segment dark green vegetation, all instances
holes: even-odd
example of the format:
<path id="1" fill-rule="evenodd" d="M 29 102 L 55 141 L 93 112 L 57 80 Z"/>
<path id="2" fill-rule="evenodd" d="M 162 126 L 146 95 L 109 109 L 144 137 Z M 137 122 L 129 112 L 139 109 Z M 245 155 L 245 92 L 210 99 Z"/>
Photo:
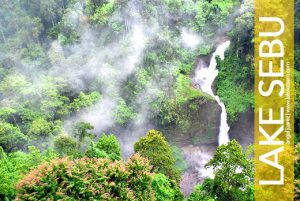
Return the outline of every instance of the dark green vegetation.
<path id="1" fill-rule="evenodd" d="M 145 137 L 140 138 L 139 141 L 136 142 L 134 146 L 134 151 L 139 153 L 143 156 L 147 157 L 150 161 L 150 163 L 153 167 L 153 170 L 164 174 L 175 180 L 180 181 L 180 172 L 174 169 L 176 160 L 174 156 L 173 155 L 173 151 L 163 135 L 159 132 L 154 130 L 150 130 Z"/>
<path id="2" fill-rule="evenodd" d="M 218 60 L 218 67 L 219 73 L 215 83 L 217 93 L 226 106 L 226 110 L 228 114 L 229 123 L 232 123 L 237 120 L 239 113 L 247 111 L 250 107 L 253 107 L 254 98 L 253 96 L 254 74 L 253 54 L 254 50 L 254 38 L 253 40 L 254 33 L 253 18 L 254 16 L 253 1 L 245 1 L 241 8 L 242 13 L 235 19 L 233 29 L 228 34 L 232 42 L 228 50 L 226 51 L 224 60 Z"/>
<path id="3" fill-rule="evenodd" d="M 90 145 L 89 145 L 86 151 L 86 153 L 85 155 L 90 158 L 109 158 L 114 161 L 116 160 L 120 160 L 121 158 L 121 152 L 119 143 L 117 139 L 114 135 L 110 135 L 108 136 L 105 134 L 103 134 L 98 141 L 96 145 L 93 141 Z"/>

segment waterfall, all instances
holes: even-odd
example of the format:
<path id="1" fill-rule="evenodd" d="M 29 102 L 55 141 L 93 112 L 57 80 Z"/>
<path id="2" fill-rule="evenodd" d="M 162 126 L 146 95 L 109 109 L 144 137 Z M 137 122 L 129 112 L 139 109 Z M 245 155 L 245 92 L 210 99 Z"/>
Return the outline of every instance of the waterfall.
<path id="1" fill-rule="evenodd" d="M 224 54 L 225 50 L 229 47 L 230 43 L 230 41 L 226 41 L 217 47 L 211 58 L 209 66 L 210 67 L 204 66 L 204 62 L 200 60 L 198 64 L 197 69 L 195 73 L 194 82 L 199 86 L 202 91 L 208 94 L 213 97 L 221 108 L 221 114 L 219 131 L 219 135 L 218 140 L 219 146 L 223 144 L 225 144 L 229 142 L 229 135 L 228 137 L 229 126 L 227 123 L 227 114 L 225 106 L 223 102 L 221 102 L 220 98 L 213 93 L 212 86 L 213 83 L 218 74 L 218 70 L 216 68 L 217 64 L 216 60 L 216 56 L 219 56 L 223 61 L 224 57 Z"/>

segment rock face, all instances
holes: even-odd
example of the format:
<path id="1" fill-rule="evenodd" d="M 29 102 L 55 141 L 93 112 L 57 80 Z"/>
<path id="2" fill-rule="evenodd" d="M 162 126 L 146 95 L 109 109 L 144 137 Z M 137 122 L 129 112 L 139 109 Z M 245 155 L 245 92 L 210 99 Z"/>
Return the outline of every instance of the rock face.
<path id="1" fill-rule="evenodd" d="M 235 139 L 241 144 L 243 148 L 247 147 L 249 144 L 253 144 L 254 142 L 254 113 L 253 109 L 249 109 L 247 112 L 239 114 L 238 119 L 237 121 L 230 126 L 229 135 L 230 133 L 230 139 Z"/>
<path id="2" fill-rule="evenodd" d="M 204 169 L 204 165 L 212 158 L 213 154 L 216 149 L 218 145 L 218 139 L 220 119 L 221 109 L 216 101 L 210 99 L 204 98 L 200 98 L 192 102 L 193 108 L 186 108 L 181 111 L 185 113 L 181 115 L 186 116 L 190 123 L 189 129 L 185 129 L 178 127 L 173 127 L 162 131 L 166 136 L 168 140 L 171 144 L 176 144 L 182 151 L 183 155 L 188 167 L 182 176 L 181 181 L 181 189 L 184 195 L 188 196 L 194 189 L 195 185 L 202 182 L 204 178 L 212 176 L 212 171 Z M 190 105 L 185 107 L 190 107 Z"/>
<path id="3" fill-rule="evenodd" d="M 201 98 L 197 100 L 193 100 L 193 104 L 182 106 L 187 108 L 182 110 L 182 114 L 189 123 L 188 128 L 180 126 L 175 126 L 167 128 L 160 128 L 167 138 L 169 142 L 174 143 L 181 147 L 188 145 L 193 145 L 197 146 L 204 145 L 214 146 L 214 147 L 218 146 L 218 138 L 220 118 L 221 109 L 217 103 L 213 100 L 205 98 Z"/>

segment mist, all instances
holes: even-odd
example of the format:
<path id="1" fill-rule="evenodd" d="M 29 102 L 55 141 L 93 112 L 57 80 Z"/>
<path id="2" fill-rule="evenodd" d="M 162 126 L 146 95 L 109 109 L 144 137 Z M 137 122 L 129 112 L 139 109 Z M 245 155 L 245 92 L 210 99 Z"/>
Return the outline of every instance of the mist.
<path id="1" fill-rule="evenodd" d="M 1 53 L 0 58 L 3 63 L 14 63 L 13 71 L 24 76 L 24 82 L 28 83 L 30 93 L 11 94 L 11 96 L 2 97 L 1 106 L 10 106 L 26 101 L 38 104 L 50 98 L 43 93 L 43 87 L 49 76 L 64 80 L 61 84 L 58 80 L 57 88 L 64 88 L 65 92 L 76 98 L 81 91 L 88 93 L 92 91 L 98 92 L 101 96 L 96 104 L 65 116 L 62 123 L 62 132 L 72 136 L 72 128 L 76 122 L 83 121 L 91 123 L 94 127 L 93 133 L 98 137 L 105 132 L 112 133 L 118 136 L 125 156 L 130 155 L 133 151 L 133 144 L 150 129 L 156 127 L 152 120 L 160 112 L 152 105 L 156 100 L 162 97 L 164 93 L 170 94 L 176 80 L 178 64 L 176 58 L 170 58 L 166 63 L 159 63 L 152 69 L 153 73 L 145 80 L 146 84 L 129 100 L 124 91 L 124 85 L 128 80 L 143 75 L 144 64 L 147 59 L 146 55 L 152 52 L 155 47 L 161 45 L 172 50 L 178 48 L 191 54 L 195 54 L 202 45 L 209 44 L 216 39 L 205 37 L 191 27 L 177 25 L 172 27 L 178 19 L 178 15 L 184 20 L 189 20 L 181 16 L 181 10 L 176 13 L 163 4 L 159 5 L 160 9 L 151 16 L 145 15 L 143 2 L 132 0 L 127 2 L 120 8 L 116 9 L 106 23 L 113 27 L 123 23 L 124 33 L 118 33 L 118 26 L 112 35 L 111 27 L 97 25 L 88 20 L 85 9 L 86 5 L 84 1 L 80 1 L 70 6 L 62 16 L 62 21 L 78 34 L 76 42 L 64 44 L 65 37 L 61 34 L 54 40 L 46 37 L 40 42 L 34 34 L 28 35 L 27 41 L 37 41 L 47 54 L 25 59 L 19 52 L 11 50 Z M 135 112 L 135 117 L 123 125 L 118 124 L 116 114 L 119 104 L 123 99 L 127 106 Z M 192 1 L 182 1 L 186 9 L 193 8 L 196 4 Z M 35 26 L 41 26 L 39 21 L 31 23 L 30 29 L 34 33 Z"/>

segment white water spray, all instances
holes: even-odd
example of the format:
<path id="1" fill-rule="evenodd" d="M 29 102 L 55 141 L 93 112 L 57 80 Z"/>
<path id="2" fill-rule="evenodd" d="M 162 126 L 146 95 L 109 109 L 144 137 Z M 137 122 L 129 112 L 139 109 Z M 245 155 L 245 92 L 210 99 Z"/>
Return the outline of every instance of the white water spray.
<path id="1" fill-rule="evenodd" d="M 209 67 L 202 66 L 204 61 L 200 61 L 198 66 L 198 70 L 196 71 L 194 80 L 200 87 L 202 91 L 212 96 L 217 102 L 221 108 L 221 114 L 219 131 L 219 135 L 218 140 L 219 146 L 223 144 L 225 144 L 229 142 L 229 135 L 228 137 L 229 126 L 227 123 L 227 116 L 226 109 L 224 103 L 220 101 L 220 98 L 213 93 L 212 86 L 213 83 L 218 74 L 218 70 L 216 68 L 217 64 L 216 60 L 216 56 L 219 56 L 223 61 L 224 57 L 224 54 L 225 50 L 229 47 L 230 43 L 230 41 L 226 41 L 217 47 L 216 51 L 213 54 L 210 63 Z"/>

